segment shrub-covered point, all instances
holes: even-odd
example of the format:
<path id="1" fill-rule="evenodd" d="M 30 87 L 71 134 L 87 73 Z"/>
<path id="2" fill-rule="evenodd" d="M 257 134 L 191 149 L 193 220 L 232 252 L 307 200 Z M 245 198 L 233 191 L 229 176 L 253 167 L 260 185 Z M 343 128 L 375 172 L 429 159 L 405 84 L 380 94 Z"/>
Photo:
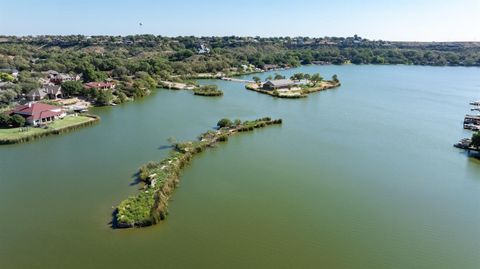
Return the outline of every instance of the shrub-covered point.
<path id="1" fill-rule="evenodd" d="M 254 129 L 282 123 L 281 119 L 275 120 L 268 118 L 264 118 L 251 121 L 246 121 L 230 128 L 223 128 L 217 131 L 210 130 L 198 136 L 198 141 L 191 141 L 180 143 L 175 143 L 174 148 L 166 159 L 156 162 L 150 162 L 144 165 L 140 169 L 138 179 L 142 181 L 144 185 L 142 192 L 136 196 L 131 196 L 119 204 L 115 213 L 115 218 L 114 225 L 118 228 L 141 227 L 155 224 L 166 218 L 168 211 L 168 201 L 179 182 L 179 178 L 182 168 L 189 164 L 194 156 L 208 148 L 214 146 L 220 142 L 228 141 L 228 137 L 237 133 L 254 130 Z"/>
<path id="2" fill-rule="evenodd" d="M 207 85 L 203 86 L 197 87 L 193 90 L 195 95 L 208 96 L 222 96 L 223 94 L 224 93 L 220 90 L 219 90 L 217 85 Z"/>

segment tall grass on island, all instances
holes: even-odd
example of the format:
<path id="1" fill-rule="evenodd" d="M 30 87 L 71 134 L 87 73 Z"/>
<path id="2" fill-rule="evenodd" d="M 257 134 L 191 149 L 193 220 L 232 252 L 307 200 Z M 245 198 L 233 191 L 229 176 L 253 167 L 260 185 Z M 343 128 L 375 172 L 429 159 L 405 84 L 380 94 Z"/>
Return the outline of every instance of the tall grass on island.
<path id="1" fill-rule="evenodd" d="M 219 90 L 217 85 L 204 85 L 206 86 L 196 87 L 197 88 L 193 89 L 194 95 L 206 96 L 211 97 L 218 96 L 222 96 L 223 94 L 224 93 L 220 90 Z"/>
<path id="2" fill-rule="evenodd" d="M 149 162 L 141 167 L 138 174 L 138 179 L 145 184 L 138 195 L 130 197 L 120 203 L 114 213 L 113 228 L 122 228 L 143 227 L 155 224 L 165 219 L 168 213 L 168 202 L 174 190 L 180 181 L 179 177 L 182 169 L 190 163 L 194 155 L 202 152 L 207 148 L 212 147 L 221 142 L 226 142 L 230 136 L 243 132 L 253 131 L 254 129 L 266 127 L 272 125 L 283 124 L 281 119 L 272 120 L 268 117 L 250 121 L 246 121 L 222 119 L 217 123 L 218 129 L 208 131 L 200 135 L 197 141 L 193 141 L 173 143 L 173 148 L 167 158 L 157 162 Z"/>

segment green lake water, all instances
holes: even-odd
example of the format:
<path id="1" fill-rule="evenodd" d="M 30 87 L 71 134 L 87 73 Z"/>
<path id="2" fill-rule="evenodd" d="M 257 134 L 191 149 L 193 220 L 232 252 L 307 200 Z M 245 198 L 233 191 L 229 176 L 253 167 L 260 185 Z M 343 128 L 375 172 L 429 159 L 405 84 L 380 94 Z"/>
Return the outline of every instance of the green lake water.
<path id="1" fill-rule="evenodd" d="M 343 84 L 341 88 L 313 94 L 302 100 L 277 99 L 246 90 L 243 84 L 223 81 L 201 81 L 218 84 L 225 94 L 220 98 L 198 97 L 187 91 L 158 90 L 151 96 L 135 102 L 92 111 L 102 117 L 101 124 L 64 135 L 49 137 L 29 143 L 0 147 L 0 268 L 272 268 L 463 268 L 480 268 L 480 162 L 453 148 L 452 144 L 472 134 L 462 129 L 463 116 L 469 111 L 468 101 L 480 98 L 480 68 L 396 66 L 308 66 L 281 72 L 287 75 L 297 72 L 321 72 L 325 78 L 337 73 Z M 219 118 L 228 117 L 246 120 L 266 116 L 284 119 L 284 124 L 233 137 L 226 143 L 200 154 L 184 172 L 170 205 L 170 216 L 160 225 L 143 229 L 115 230 L 110 228 L 112 206 L 138 191 L 133 176 L 141 164 L 168 156 L 167 138 L 174 136 L 179 140 L 189 140 L 214 126 Z"/>

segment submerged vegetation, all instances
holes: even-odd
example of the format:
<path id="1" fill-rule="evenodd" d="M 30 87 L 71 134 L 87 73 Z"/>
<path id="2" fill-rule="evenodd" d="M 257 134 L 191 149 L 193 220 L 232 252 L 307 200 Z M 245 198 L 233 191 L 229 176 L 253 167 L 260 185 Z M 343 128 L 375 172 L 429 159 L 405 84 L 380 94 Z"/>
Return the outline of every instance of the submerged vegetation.
<path id="1" fill-rule="evenodd" d="M 174 143 L 174 148 L 166 159 L 156 162 L 149 162 L 141 167 L 137 178 L 144 183 L 144 187 L 138 195 L 130 197 L 123 201 L 119 204 L 114 215 L 114 227 L 118 228 L 141 227 L 155 224 L 166 218 L 168 211 L 168 201 L 179 182 L 179 176 L 182 169 L 189 164 L 194 155 L 202 152 L 209 147 L 213 147 L 220 142 L 226 142 L 229 136 L 242 132 L 252 131 L 254 129 L 282 123 L 281 119 L 273 120 L 269 117 L 250 121 L 246 121 L 242 122 L 239 120 L 232 121 L 228 119 L 222 119 L 219 123 L 220 128 L 214 131 L 212 130 L 200 135 L 197 141 L 193 141 Z M 220 124 L 222 122 L 227 124 Z"/>
<path id="2" fill-rule="evenodd" d="M 220 90 L 219 90 L 217 85 L 206 85 L 204 86 L 196 87 L 193 91 L 195 95 L 206 96 L 211 96 L 209 97 L 218 96 L 222 96 L 223 94 L 224 93 Z"/>

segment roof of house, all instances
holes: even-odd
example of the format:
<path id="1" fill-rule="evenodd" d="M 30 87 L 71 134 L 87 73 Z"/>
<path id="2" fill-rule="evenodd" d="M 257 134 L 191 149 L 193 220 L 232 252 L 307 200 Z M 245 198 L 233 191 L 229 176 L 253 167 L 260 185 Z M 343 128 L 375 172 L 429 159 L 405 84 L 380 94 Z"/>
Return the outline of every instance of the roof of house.
<path id="1" fill-rule="evenodd" d="M 280 79 L 278 80 L 270 80 L 265 83 L 265 84 L 269 84 L 273 86 L 278 88 L 292 86 L 290 85 L 294 85 L 294 82 L 292 80 L 288 79 Z"/>
<path id="2" fill-rule="evenodd" d="M 11 114 L 17 114 L 25 116 L 27 116 L 27 119 L 31 119 L 36 120 L 53 116 L 57 116 L 63 113 L 61 107 L 40 103 L 30 103 L 26 105 L 19 105 L 14 108 L 11 112 Z"/>
<path id="3" fill-rule="evenodd" d="M 1 70 L 0 68 L 0 72 L 11 73 L 11 74 L 20 72 L 16 69 L 6 68 L 2 68 Z"/>
<path id="4" fill-rule="evenodd" d="M 61 86 L 59 85 L 45 85 L 41 88 L 39 88 L 31 91 L 26 95 L 29 97 L 38 96 L 43 97 L 47 95 L 48 94 L 52 94 L 56 95 L 60 93 L 61 93 Z"/>
<path id="5" fill-rule="evenodd" d="M 84 85 L 87 89 L 96 88 L 109 88 L 114 86 L 115 84 L 111 82 L 89 82 Z"/>

